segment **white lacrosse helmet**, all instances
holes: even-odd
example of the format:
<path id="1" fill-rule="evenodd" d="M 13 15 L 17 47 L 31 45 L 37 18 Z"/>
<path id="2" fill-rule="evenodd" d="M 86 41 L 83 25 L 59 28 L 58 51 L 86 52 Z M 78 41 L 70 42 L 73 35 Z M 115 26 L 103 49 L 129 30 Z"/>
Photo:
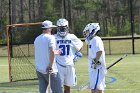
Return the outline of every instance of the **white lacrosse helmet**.
<path id="1" fill-rule="evenodd" d="M 99 23 L 91 23 L 87 24 L 83 31 L 83 35 L 88 41 L 92 39 L 100 29 Z"/>
<path id="2" fill-rule="evenodd" d="M 69 31 L 68 22 L 66 19 L 62 18 L 60 18 L 57 22 L 57 34 L 61 36 L 61 37 L 65 37 Z"/>

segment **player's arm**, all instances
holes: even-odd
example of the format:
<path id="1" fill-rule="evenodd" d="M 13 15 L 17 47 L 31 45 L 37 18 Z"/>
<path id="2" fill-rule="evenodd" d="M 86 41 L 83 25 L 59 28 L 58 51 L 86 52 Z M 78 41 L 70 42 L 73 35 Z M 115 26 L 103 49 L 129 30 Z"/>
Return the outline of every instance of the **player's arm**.
<path id="1" fill-rule="evenodd" d="M 101 63 L 99 60 L 102 54 L 102 52 L 104 48 L 103 49 L 103 44 L 99 38 L 94 45 L 95 47 L 96 45 L 96 50 L 95 48 L 96 53 L 96 57 L 92 60 L 93 66 L 91 67 L 94 67 L 95 70 L 97 66 L 102 64 Z"/>
<path id="2" fill-rule="evenodd" d="M 49 57 L 50 61 L 49 65 L 47 69 L 50 73 L 52 70 L 52 66 L 54 62 L 55 55 L 60 54 L 62 52 L 58 50 L 56 50 L 55 37 L 53 36 L 51 36 L 50 40 L 49 38 L 50 42 L 49 41 L 50 45 L 49 43 L 50 51 L 50 59 Z"/>
<path id="3" fill-rule="evenodd" d="M 81 52 L 82 48 L 81 46 L 80 50 L 76 51 L 75 54 L 73 61 L 75 62 L 79 61 L 79 60 L 83 55 Z"/>
<path id="4" fill-rule="evenodd" d="M 52 71 L 52 66 L 54 62 L 55 53 L 53 52 L 55 51 L 54 47 L 50 47 L 50 60 L 49 65 L 47 69 L 50 74 Z"/>
<path id="5" fill-rule="evenodd" d="M 103 42 L 100 40 L 102 39 L 97 39 L 96 42 L 95 47 L 96 45 L 96 58 L 94 60 L 96 65 L 97 64 L 99 63 L 99 60 L 102 54 L 103 49 L 104 51 Z"/>
<path id="6" fill-rule="evenodd" d="M 54 62 L 54 59 L 55 55 L 58 55 L 62 52 L 60 50 L 56 50 L 55 47 L 51 47 L 50 50 L 50 60 L 49 67 L 47 67 L 51 70 L 52 70 L 52 66 Z"/>
<path id="7" fill-rule="evenodd" d="M 55 52 L 55 48 L 53 47 L 51 47 L 50 50 L 50 65 L 51 67 L 54 61 Z"/>
<path id="8" fill-rule="evenodd" d="M 75 52 L 75 56 L 73 60 L 75 62 L 76 62 L 84 55 L 79 51 L 81 51 L 83 46 L 83 42 L 78 38 L 74 35 L 73 36 L 73 44 L 75 47 L 77 51 Z"/>
<path id="9" fill-rule="evenodd" d="M 96 58 L 95 61 L 96 63 L 100 61 L 99 60 L 102 54 L 102 51 L 98 51 L 96 54 Z"/>
<path id="10" fill-rule="evenodd" d="M 92 68 L 96 69 L 97 66 L 101 65 L 101 62 L 99 60 L 102 54 L 102 51 L 98 51 L 97 53 L 96 51 L 96 59 L 95 57 L 92 61 L 92 67 L 91 65 Z"/>

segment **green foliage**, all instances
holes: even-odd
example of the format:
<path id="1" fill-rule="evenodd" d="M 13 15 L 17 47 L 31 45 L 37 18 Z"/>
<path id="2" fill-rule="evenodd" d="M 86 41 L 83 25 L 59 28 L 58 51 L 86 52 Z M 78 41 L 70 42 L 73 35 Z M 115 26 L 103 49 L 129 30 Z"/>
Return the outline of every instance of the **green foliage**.
<path id="1" fill-rule="evenodd" d="M 87 18 L 84 16 L 80 16 L 82 17 L 79 17 L 72 21 L 75 21 L 73 22 L 74 24 L 74 31 L 77 37 L 78 36 L 80 38 L 84 37 L 83 36 L 83 31 L 85 27 L 88 23 L 95 22 L 96 22 L 96 21 L 89 19 L 91 18 Z"/>
<path id="2" fill-rule="evenodd" d="M 60 18 L 60 15 L 61 15 L 60 9 L 58 9 L 58 6 L 56 4 L 55 5 L 53 0 L 47 0 L 47 2 L 46 1 L 44 5 L 46 6 L 44 8 L 45 17 L 42 18 L 38 18 L 38 21 L 51 20 L 51 21 L 55 22 L 57 19 Z M 59 4 L 58 5 L 60 6 L 62 4 L 59 2 Z M 58 3 L 58 1 L 56 1 Z M 59 0 L 60 1 L 60 0 Z"/>
<path id="3" fill-rule="evenodd" d="M 45 12 L 46 10 L 46 19 L 53 20 L 57 19 L 57 17 L 55 9 L 53 5 L 53 0 L 48 0 L 47 4 L 46 5 Z"/>
<path id="4" fill-rule="evenodd" d="M 33 27 L 29 27 L 24 36 L 24 37 L 21 38 L 22 41 L 20 42 L 24 42 L 33 43 L 36 37 L 42 33 L 41 26 L 37 25 L 39 26 Z"/>
<path id="5" fill-rule="evenodd" d="M 116 33 L 117 30 L 115 26 L 113 25 L 109 25 L 108 28 L 108 32 L 107 36 L 115 36 L 117 32 Z"/>
<path id="6" fill-rule="evenodd" d="M 78 10 L 84 10 L 85 9 L 84 6 L 85 2 L 83 1 L 75 0 L 74 4 L 73 5 L 73 9 Z"/>
<path id="7" fill-rule="evenodd" d="M 95 11 L 97 7 L 96 7 L 94 2 L 90 2 L 86 3 L 83 5 L 85 10 Z"/>
<path id="8" fill-rule="evenodd" d="M 129 21 L 126 21 L 126 22 L 123 28 L 123 35 L 131 35 L 131 28 L 130 30 L 131 26 Z"/>
<path id="9" fill-rule="evenodd" d="M 140 23 L 136 22 L 138 23 L 135 23 L 135 32 L 136 34 L 140 34 Z"/>
<path id="10" fill-rule="evenodd" d="M 6 16 L 2 19 L 0 19 L 0 44 L 6 43 L 6 36 L 5 33 L 6 35 L 5 29 L 6 31 L 6 27 L 5 27 L 7 23 L 8 25 L 8 20 Z"/>
<path id="11" fill-rule="evenodd" d="M 6 38 L 2 39 L 4 38 L 0 38 L 0 44 L 6 44 L 7 40 L 6 42 Z"/>
<path id="12" fill-rule="evenodd" d="M 119 34 L 120 36 L 131 35 L 131 26 L 129 21 L 126 21 L 125 24 L 123 24 L 122 28 Z M 116 36 L 117 34 L 117 27 L 114 25 L 109 25 L 108 28 L 108 32 L 107 36 Z"/>
<path id="13" fill-rule="evenodd" d="M 8 23 L 8 21 L 6 17 L 2 18 L 4 19 L 0 19 L 0 23 L 4 25 Z"/>
<path id="14" fill-rule="evenodd" d="M 85 20 L 82 16 L 81 18 L 78 18 L 74 20 L 75 25 L 74 26 L 74 31 L 76 36 L 80 38 L 83 37 L 83 31 L 84 27 L 86 24 L 85 25 Z"/>
<path id="15" fill-rule="evenodd" d="M 41 22 L 45 20 L 50 20 L 54 22 L 55 25 L 57 20 L 65 15 L 68 20 L 72 20 L 72 22 L 70 24 L 74 27 L 71 27 L 75 30 L 73 31 L 77 36 L 82 37 L 82 31 L 85 26 L 88 22 L 94 22 L 103 23 L 104 19 L 107 18 L 108 18 L 107 22 L 104 22 L 104 26 L 108 26 L 108 33 L 106 32 L 105 31 L 104 36 L 116 36 L 129 35 L 131 34 L 130 27 L 130 4 L 125 0 L 79 0 L 65 0 L 65 2 L 64 4 L 64 0 L 31 0 L 30 3 L 30 8 L 32 9 L 28 9 L 29 3 L 29 1 L 27 0 L 23 0 L 23 4 L 26 4 L 22 6 L 24 12 L 21 12 L 21 6 L 19 2 L 20 1 L 11 1 L 11 3 L 12 5 L 12 2 L 16 2 L 16 6 L 14 10 L 11 10 L 16 13 L 15 15 L 11 16 L 16 18 L 14 23 L 19 23 L 20 15 L 23 15 L 23 18 L 24 22 L 29 22 L 29 20 L 35 20 L 32 22 L 37 22 L 37 21 Z M 0 35 L 4 33 L 5 28 L 4 27 L 9 21 L 9 11 L 8 13 L 9 8 L 9 4 L 7 0 L 4 0 L 0 6 L 2 13 L 1 12 L 0 27 L 2 24 L 2 29 L 0 29 Z M 139 0 L 138 0 L 133 3 L 133 12 L 135 16 L 134 18 L 135 20 L 135 30 L 136 34 L 140 34 L 139 9 Z M 119 20 L 121 21 L 116 21 L 120 19 L 118 18 L 124 18 Z M 32 35 L 28 35 L 28 36 L 32 36 L 33 35 L 30 33 L 28 33 Z M 107 30 L 106 28 L 104 31 Z M 71 4 L 69 3 L 70 1 L 71 3 Z M 35 13 L 32 12 L 34 11 Z M 38 14 L 41 13 L 43 14 Z M 101 26 L 102 28 L 102 23 Z M 30 12 L 30 16 L 29 14 Z"/>

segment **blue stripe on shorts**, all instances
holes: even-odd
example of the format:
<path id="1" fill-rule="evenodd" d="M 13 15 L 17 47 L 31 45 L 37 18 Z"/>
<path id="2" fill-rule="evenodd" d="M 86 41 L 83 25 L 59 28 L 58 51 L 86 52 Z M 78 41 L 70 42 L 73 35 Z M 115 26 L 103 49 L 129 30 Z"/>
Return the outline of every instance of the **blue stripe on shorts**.
<path id="1" fill-rule="evenodd" d="M 97 78 L 96 79 L 96 83 L 94 89 L 94 91 L 97 87 L 98 82 L 99 78 L 99 70 L 98 68 Z"/>

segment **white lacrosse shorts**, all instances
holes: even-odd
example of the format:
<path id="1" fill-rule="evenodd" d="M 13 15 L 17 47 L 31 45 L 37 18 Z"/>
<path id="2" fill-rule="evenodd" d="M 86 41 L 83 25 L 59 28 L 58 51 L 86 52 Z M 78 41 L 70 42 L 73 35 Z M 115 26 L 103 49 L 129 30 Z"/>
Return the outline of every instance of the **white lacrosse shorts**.
<path id="1" fill-rule="evenodd" d="M 70 86 L 76 86 L 77 84 L 77 79 L 76 74 L 75 67 L 70 65 L 66 66 L 65 67 L 60 65 L 61 64 L 57 64 L 58 68 L 58 70 L 61 80 L 62 88 L 63 86 L 64 85 L 72 87 Z"/>
<path id="2" fill-rule="evenodd" d="M 105 86 L 106 88 L 105 81 L 105 75 L 102 70 L 102 68 L 98 69 L 94 69 L 89 72 L 90 84 L 90 89 L 96 90 L 94 89 L 103 90 L 104 90 Z"/>

